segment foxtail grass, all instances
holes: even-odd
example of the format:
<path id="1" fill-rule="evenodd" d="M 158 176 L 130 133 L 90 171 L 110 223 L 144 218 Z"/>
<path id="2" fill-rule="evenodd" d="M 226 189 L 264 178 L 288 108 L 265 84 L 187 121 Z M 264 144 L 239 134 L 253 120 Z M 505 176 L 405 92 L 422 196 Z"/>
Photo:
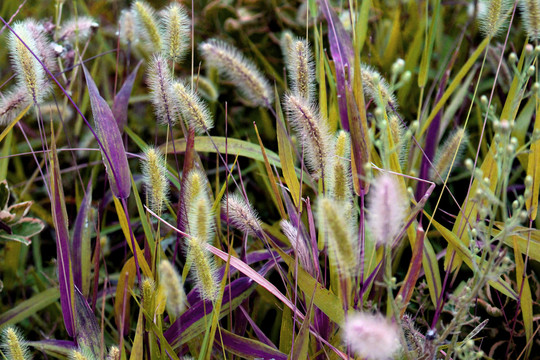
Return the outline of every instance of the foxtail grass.
<path id="1" fill-rule="evenodd" d="M 17 329 L 13 327 L 6 327 L 2 332 L 2 349 L 8 360 L 27 360 L 31 358 L 29 354 L 28 347 L 25 341 Z"/>
<path id="2" fill-rule="evenodd" d="M 145 45 L 150 53 L 160 51 L 163 47 L 163 41 L 160 26 L 155 14 L 155 10 L 146 1 L 135 1 L 132 5 L 132 10 L 135 15 L 136 32 L 137 36 Z"/>
<path id="3" fill-rule="evenodd" d="M 143 180 L 145 187 L 147 198 L 151 209 L 158 214 L 162 213 L 163 205 L 167 200 L 169 192 L 169 183 L 167 177 L 167 171 L 165 159 L 162 153 L 156 148 L 149 147 L 145 151 L 145 158 L 142 162 Z"/>
<path id="4" fill-rule="evenodd" d="M 177 3 L 172 3 L 162 11 L 163 35 L 162 48 L 161 50 L 163 55 L 174 62 L 180 62 L 185 56 L 186 52 L 189 48 L 191 35 L 190 30 L 190 26 L 191 22 L 183 6 Z"/>
<path id="5" fill-rule="evenodd" d="M 238 49 L 229 44 L 219 40 L 211 39 L 198 46 L 208 66 L 216 68 L 220 74 L 224 76 L 235 85 L 243 96 L 255 104 L 262 106 L 269 106 L 273 101 L 273 92 L 268 82 L 261 72 L 252 61 L 247 59 Z"/>
<path id="6" fill-rule="evenodd" d="M 206 300 L 214 301 L 217 299 L 218 291 L 218 284 L 215 266 L 211 255 L 208 251 L 204 249 L 204 241 L 196 237 L 191 237 L 188 241 L 188 255 L 191 260 L 193 265 L 192 269 L 194 272 L 195 284 L 202 298 Z"/>
<path id="7" fill-rule="evenodd" d="M 197 93 L 193 91 L 189 85 L 181 82 L 175 82 L 173 85 L 173 91 L 178 104 L 178 108 L 183 117 L 189 124 L 190 128 L 194 129 L 197 134 L 204 134 L 213 127 L 213 119 L 207 106 L 200 98 Z"/>

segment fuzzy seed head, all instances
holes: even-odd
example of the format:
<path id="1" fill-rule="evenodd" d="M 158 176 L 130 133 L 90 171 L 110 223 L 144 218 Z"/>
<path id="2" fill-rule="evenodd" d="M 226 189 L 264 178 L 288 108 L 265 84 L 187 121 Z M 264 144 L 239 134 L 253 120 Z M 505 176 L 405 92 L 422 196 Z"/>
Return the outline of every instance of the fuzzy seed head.
<path id="1" fill-rule="evenodd" d="M 405 218 L 407 207 L 407 200 L 401 192 L 397 181 L 394 176 L 387 173 L 384 173 L 376 178 L 371 186 L 370 191 L 368 222 L 369 227 L 375 239 L 378 244 L 391 244 L 401 227 Z"/>
<path id="2" fill-rule="evenodd" d="M 50 88 L 45 75 L 45 72 L 38 60 L 31 53 L 24 44 L 35 54 L 39 54 L 35 39 L 32 33 L 24 22 L 20 22 L 13 25 L 13 30 L 21 39 L 20 41 L 13 32 L 9 33 L 8 43 L 12 64 L 16 74 L 18 86 L 25 89 L 27 96 L 35 103 L 41 103 L 43 99 L 46 95 Z"/>
<path id="3" fill-rule="evenodd" d="M 156 52 L 162 49 L 163 43 L 160 27 L 155 15 L 155 11 L 146 1 L 137 1 L 132 4 L 132 10 L 135 15 L 136 33 L 138 38 L 142 40 L 150 52 Z"/>
<path id="4" fill-rule="evenodd" d="M 333 176 L 334 178 L 332 182 L 333 188 L 333 196 L 337 201 L 352 202 L 352 176 L 350 170 L 350 138 L 348 132 L 341 130 L 338 134 L 335 144 L 335 159 L 333 163 Z"/>
<path id="5" fill-rule="evenodd" d="M 164 202 L 166 201 L 169 191 L 169 183 L 167 177 L 167 171 L 165 159 L 162 153 L 157 148 L 150 147 L 145 150 L 145 160 L 142 161 L 143 181 L 144 182 L 147 196 L 151 209 L 158 214 L 161 214 Z"/>
<path id="6" fill-rule="evenodd" d="M 287 64 L 291 61 L 289 57 L 292 50 L 293 44 L 293 40 L 294 42 L 295 38 L 292 32 L 288 30 L 287 30 L 282 33 L 280 40 L 280 45 L 285 64 Z"/>
<path id="7" fill-rule="evenodd" d="M 144 310 L 149 314 L 153 314 L 154 306 L 153 307 L 154 302 L 155 284 L 152 278 L 145 278 L 143 281 L 141 288 L 142 288 L 142 298 Z"/>
<path id="8" fill-rule="evenodd" d="M 76 349 L 78 350 L 73 350 L 70 355 L 70 360 L 95 360 L 95 356 L 87 349 Z"/>
<path id="9" fill-rule="evenodd" d="M 482 33 L 487 37 L 494 37 L 503 29 L 506 24 L 509 13 L 512 8 L 513 1 L 505 0 L 482 0 L 480 3 L 478 16 Z"/>
<path id="10" fill-rule="evenodd" d="M 17 329 L 13 327 L 8 327 L 3 330 L 2 335 L 3 340 L 2 345 L 3 350 L 9 360 L 23 360 L 30 359 L 28 352 L 28 347 L 25 341 L 22 337 Z"/>
<path id="11" fill-rule="evenodd" d="M 58 68 L 56 59 L 57 55 L 51 42 L 45 30 L 44 26 L 33 19 L 29 18 L 24 20 L 24 23 L 34 39 L 36 46 L 37 51 L 36 54 L 38 57 L 44 64 L 49 71 L 54 73 Z"/>
<path id="12" fill-rule="evenodd" d="M 282 220 L 280 223 L 282 231 L 290 242 L 292 247 L 295 251 L 298 256 L 299 261 L 302 267 L 311 274 L 315 274 L 311 253 L 307 240 L 305 238 L 292 223 L 286 220 Z"/>
<path id="13" fill-rule="evenodd" d="M 540 0 L 521 0 L 520 4 L 522 16 L 524 22 L 524 26 L 530 41 L 539 40 L 540 38 Z"/>
<path id="14" fill-rule="evenodd" d="M 289 54 L 287 57 L 287 66 L 291 83 L 291 90 L 293 94 L 304 99 L 309 103 L 312 99 L 314 91 L 314 76 L 315 72 L 312 54 L 308 42 L 301 39 L 296 39 L 289 45 Z"/>
<path id="15" fill-rule="evenodd" d="M 208 66 L 217 68 L 220 74 L 233 83 L 234 83 L 242 95 L 257 105 L 264 106 L 268 106 L 273 102 L 272 89 L 267 81 L 254 63 L 243 56 L 238 49 L 224 42 L 215 39 L 211 39 L 201 44 L 199 48 Z"/>
<path id="16" fill-rule="evenodd" d="M 193 91 L 189 85 L 179 82 L 175 82 L 173 86 L 175 98 L 177 102 L 177 106 L 182 116 L 188 123 L 190 127 L 194 129 L 197 134 L 204 134 L 213 127 L 213 119 L 207 106 L 202 100 L 197 93 Z"/>
<path id="17" fill-rule="evenodd" d="M 318 212 L 319 226 L 326 236 L 329 252 L 330 259 L 342 274 L 353 277 L 357 267 L 356 254 L 356 245 L 352 222 L 348 221 L 348 217 L 342 217 L 343 203 L 326 197 L 321 197 L 318 202 Z"/>
<path id="18" fill-rule="evenodd" d="M 189 224 L 189 230 L 191 235 L 203 241 L 211 243 L 214 236 L 214 224 L 212 208 L 212 204 L 206 191 L 204 191 L 194 199 L 192 203 L 188 204 L 189 208 L 188 218 Z"/>
<path id="19" fill-rule="evenodd" d="M 162 22 L 164 26 L 162 48 L 162 54 L 167 58 L 175 62 L 179 62 L 184 58 L 186 51 L 189 47 L 189 41 L 191 36 L 190 29 L 191 21 L 184 8 L 184 7 L 176 3 L 171 3 L 163 12 Z"/>
<path id="20" fill-rule="evenodd" d="M 363 64 L 361 70 L 362 82 L 364 91 L 368 98 L 372 100 L 381 107 L 386 107 L 388 110 L 397 109 L 397 101 L 389 85 L 379 72 L 369 66 Z"/>
<path id="21" fill-rule="evenodd" d="M 349 315 L 343 327 L 344 335 L 344 341 L 357 356 L 371 360 L 384 360 L 392 358 L 400 348 L 398 329 L 394 325 L 390 323 L 380 314 L 357 313 Z"/>
<path id="22" fill-rule="evenodd" d="M 166 304 L 169 315 L 176 318 L 182 314 L 185 309 L 186 297 L 181 280 L 181 278 L 171 263 L 167 260 L 162 260 L 159 266 L 160 277 L 160 284 L 162 284 L 165 290 L 167 300 Z"/>
<path id="23" fill-rule="evenodd" d="M 121 13 L 119 20 L 119 34 L 120 42 L 124 45 L 128 45 L 134 43 L 136 39 L 135 34 L 136 34 L 135 17 L 133 10 L 129 9 L 124 9 Z"/>
<path id="24" fill-rule="evenodd" d="M 202 298 L 206 300 L 215 301 L 218 295 L 218 285 L 216 270 L 213 259 L 206 249 L 205 250 L 203 241 L 196 237 L 191 237 L 188 241 L 189 248 L 188 250 L 189 256 L 193 262 L 193 267 L 196 286 Z"/>
<path id="25" fill-rule="evenodd" d="M 251 205 L 247 203 L 241 195 L 237 194 L 233 194 L 227 196 L 222 203 L 222 213 L 228 216 L 228 222 L 234 227 L 247 234 L 256 235 L 261 235 L 263 230 L 259 219 L 256 212 Z"/>
<path id="26" fill-rule="evenodd" d="M 17 87 L 16 89 L 10 92 L 4 96 L 0 98 L 0 125 L 6 125 L 12 122 L 23 109 L 27 107 L 30 103 L 30 99 L 24 87 Z"/>
<path id="27" fill-rule="evenodd" d="M 118 347 L 113 345 L 110 349 L 107 358 L 107 360 L 120 360 L 120 351 Z"/>
<path id="28" fill-rule="evenodd" d="M 309 168 L 314 177 L 320 178 L 324 175 L 325 178 L 330 178 L 331 169 L 329 165 L 333 152 L 332 139 L 325 121 L 323 121 L 317 108 L 309 103 L 304 99 L 292 94 L 288 94 L 285 98 L 285 106 L 290 124 L 301 138 L 306 161 Z"/>
<path id="29" fill-rule="evenodd" d="M 444 144 L 438 151 L 433 163 L 433 167 L 431 170 L 431 176 L 432 180 L 441 183 L 445 181 L 448 172 L 453 162 L 458 162 L 468 142 L 468 134 L 464 128 L 458 128 L 450 134 Z"/>
<path id="30" fill-rule="evenodd" d="M 148 69 L 148 85 L 150 89 L 152 102 L 153 103 L 157 119 L 159 123 L 171 126 L 176 122 L 178 109 L 177 103 L 174 99 L 173 80 L 165 58 L 161 55 L 155 54 Z"/>
<path id="31" fill-rule="evenodd" d="M 186 189 L 184 202 L 187 204 L 191 204 L 195 202 L 196 198 L 200 196 L 207 191 L 208 181 L 204 172 L 199 169 L 195 168 L 187 175 L 185 186 Z"/>
<path id="32" fill-rule="evenodd" d="M 79 16 L 79 17 L 70 19 L 63 24 L 59 33 L 59 40 L 68 42 L 73 43 L 76 41 L 82 42 L 86 41 L 99 26 L 99 25 L 93 18 L 86 16 Z"/>

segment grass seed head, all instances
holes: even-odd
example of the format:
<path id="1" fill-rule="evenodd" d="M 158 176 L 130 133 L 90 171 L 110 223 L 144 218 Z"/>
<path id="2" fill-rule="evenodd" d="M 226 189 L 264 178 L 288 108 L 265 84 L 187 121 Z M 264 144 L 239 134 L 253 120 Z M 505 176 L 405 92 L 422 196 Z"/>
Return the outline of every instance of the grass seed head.
<path id="1" fill-rule="evenodd" d="M 270 105 L 273 101 L 273 92 L 267 80 L 253 62 L 244 57 L 238 49 L 222 41 L 211 39 L 198 46 L 208 66 L 215 68 L 238 88 L 242 95 L 257 105 L 264 106 Z"/>
<path id="2" fill-rule="evenodd" d="M 294 95 L 305 99 L 308 104 L 312 100 L 314 91 L 314 76 L 315 72 L 314 68 L 313 57 L 308 42 L 301 39 L 294 39 L 288 47 L 287 66 L 291 83 L 291 90 Z"/>
<path id="3" fill-rule="evenodd" d="M 37 51 L 36 54 L 46 67 L 49 71 L 53 73 L 58 70 L 58 65 L 56 59 L 57 55 L 51 42 L 47 34 L 43 25 L 32 18 L 24 19 L 24 24 L 32 35 L 34 39 L 36 46 Z"/>
<path id="4" fill-rule="evenodd" d="M 380 106 L 387 108 L 387 110 L 397 109 L 397 101 L 390 86 L 380 73 L 371 67 L 363 64 L 361 70 L 363 87 L 367 97 Z"/>
<path id="5" fill-rule="evenodd" d="M 343 205 L 342 203 L 327 197 L 323 197 L 318 200 L 318 212 L 319 226 L 326 236 L 330 260 L 338 269 L 341 273 L 347 276 L 354 276 L 357 270 L 356 245 L 354 227 L 347 217 L 342 216 Z"/>
<path id="6" fill-rule="evenodd" d="M 320 178 L 324 174 L 325 180 L 330 177 L 331 168 L 329 165 L 333 152 L 332 139 L 325 121 L 323 121 L 317 108 L 309 103 L 304 99 L 293 94 L 288 94 L 285 98 L 285 106 L 290 124 L 299 135 L 302 141 L 306 161 L 309 168 L 314 177 Z"/>
<path id="7" fill-rule="evenodd" d="M 184 57 L 189 48 L 191 35 L 190 30 L 191 21 L 183 6 L 177 3 L 173 3 L 162 11 L 163 17 L 162 16 L 163 29 L 162 54 L 167 58 L 175 62 L 180 62 Z"/>
<path id="8" fill-rule="evenodd" d="M 129 9 L 124 9 L 121 13 L 119 20 L 119 35 L 120 41 L 123 45 L 127 45 L 132 44 L 136 41 L 136 32 L 135 15 L 133 10 Z"/>
<path id="9" fill-rule="evenodd" d="M 87 16 L 79 16 L 79 17 L 71 19 L 62 24 L 61 29 L 59 33 L 59 40 L 68 42 L 73 43 L 76 41 L 85 42 L 100 25 L 92 18 Z"/>
<path id="10" fill-rule="evenodd" d="M 524 23 L 524 27 L 529 38 L 529 41 L 540 40 L 540 0 L 520 0 L 520 5 L 522 17 Z"/>
<path id="11" fill-rule="evenodd" d="M 507 22 L 507 18 L 513 5 L 513 1 L 505 0 L 482 0 L 479 9 L 478 19 L 479 19 L 481 31 L 487 37 L 494 37 L 501 31 L 502 31 Z"/>
<path id="12" fill-rule="evenodd" d="M 200 195 L 194 198 L 192 202 L 188 204 L 189 208 L 188 216 L 189 226 L 189 231 L 191 235 L 203 241 L 211 243 L 214 236 L 214 221 L 211 201 L 206 191 L 203 191 Z"/>
<path id="13" fill-rule="evenodd" d="M 2 331 L 2 348 L 5 354 L 9 360 L 26 360 L 31 358 L 28 350 L 28 346 L 22 336 L 16 328 L 10 326 L 6 328 Z"/>
<path id="14" fill-rule="evenodd" d="M 230 194 L 222 201 L 222 213 L 226 215 L 230 224 L 234 227 L 247 234 L 260 236 L 263 232 L 261 224 L 256 212 L 252 207 L 250 203 L 249 205 L 242 196 L 238 194 Z"/>
<path id="15" fill-rule="evenodd" d="M 193 91 L 189 85 L 181 82 L 175 82 L 173 85 L 175 99 L 178 103 L 177 105 L 182 116 L 188 123 L 190 127 L 194 129 L 197 134 L 204 134 L 213 127 L 213 119 L 207 106 L 202 100 L 197 93 Z"/>
<path id="16" fill-rule="evenodd" d="M 12 122 L 19 114 L 24 108 L 30 104 L 30 99 L 27 93 L 26 88 L 18 86 L 16 89 L 11 91 L 4 96 L 0 97 L 0 125 L 6 125 Z"/>
<path id="17" fill-rule="evenodd" d="M 37 45 L 33 33 L 29 29 L 26 23 L 22 22 L 18 22 L 13 27 L 14 32 L 19 36 L 21 40 L 18 39 L 13 32 L 9 33 L 8 43 L 12 64 L 16 74 L 18 86 L 25 89 L 28 98 L 36 104 L 41 103 L 43 99 L 50 90 L 50 86 L 47 81 L 45 72 L 42 66 L 32 53 L 39 55 Z"/>
<path id="18" fill-rule="evenodd" d="M 120 360 L 120 355 L 121 357 L 120 351 L 118 347 L 113 345 L 109 350 L 108 357 L 107 355 L 107 360 Z"/>
<path id="19" fill-rule="evenodd" d="M 444 144 L 439 149 L 433 163 L 433 168 L 431 168 L 431 176 L 432 180 L 438 183 L 444 182 L 452 164 L 458 162 L 468 142 L 468 134 L 464 128 L 458 128 L 450 134 Z M 455 160 L 453 159 L 455 154 Z"/>
<path id="20" fill-rule="evenodd" d="M 357 313 L 349 315 L 343 327 L 344 333 L 344 341 L 356 355 L 372 360 L 384 360 L 393 358 L 400 348 L 399 335 L 397 327 L 389 322 L 380 314 Z"/>
<path id="21" fill-rule="evenodd" d="M 176 319 L 178 317 L 182 314 L 185 309 L 186 297 L 180 275 L 177 272 L 171 263 L 166 259 L 161 261 L 159 266 L 160 278 L 160 282 L 164 287 L 167 299 L 166 304 L 169 315 Z"/>
<path id="22" fill-rule="evenodd" d="M 204 247 L 203 241 L 196 237 L 191 237 L 188 241 L 189 248 L 188 252 L 194 266 L 193 267 L 196 286 L 202 298 L 206 300 L 215 301 L 218 295 L 218 284 L 214 262 L 212 257 Z"/>
<path id="23" fill-rule="evenodd" d="M 178 109 L 177 101 L 174 100 L 173 81 L 166 59 L 162 55 L 156 54 L 151 61 L 148 70 L 148 85 L 150 89 L 152 102 L 154 106 L 156 116 L 159 123 L 170 126 L 174 125 L 177 119 Z"/>
<path id="24" fill-rule="evenodd" d="M 155 14 L 155 10 L 145 1 L 137 1 L 132 4 L 132 10 L 135 15 L 136 33 L 138 38 L 142 40 L 150 52 L 156 52 L 161 50 L 163 46 L 163 42 L 161 30 Z"/>
<path id="25" fill-rule="evenodd" d="M 337 201 L 352 202 L 352 181 L 350 167 L 351 167 L 350 158 L 350 137 L 348 132 L 341 130 L 338 134 L 335 143 L 335 159 L 333 162 L 333 171 L 332 173 L 334 178 L 332 182 L 332 189 L 333 196 Z"/>
<path id="26" fill-rule="evenodd" d="M 162 153 L 156 148 L 150 147 L 145 150 L 145 160 L 142 161 L 143 181 L 149 201 L 151 209 L 158 214 L 161 214 L 164 202 L 166 201 L 169 191 L 169 183 L 167 177 L 167 171 L 165 159 Z"/>
<path id="27" fill-rule="evenodd" d="M 401 227 L 405 218 L 407 207 L 407 199 L 400 190 L 398 181 L 394 176 L 387 173 L 384 173 L 376 178 L 373 183 L 369 195 L 369 206 L 368 221 L 369 227 L 375 239 L 378 244 L 391 244 Z"/>
<path id="28" fill-rule="evenodd" d="M 70 360 L 96 360 L 95 356 L 88 350 L 86 349 L 82 349 L 78 348 L 80 349 L 74 350 L 70 353 Z"/>
<path id="29" fill-rule="evenodd" d="M 298 256 L 299 261 L 302 267 L 311 274 L 314 276 L 315 272 L 312 259 L 311 251 L 308 245 L 307 241 L 304 237 L 292 223 L 286 220 L 282 220 L 280 223 L 282 231 L 290 242 L 292 247 L 295 251 Z"/>

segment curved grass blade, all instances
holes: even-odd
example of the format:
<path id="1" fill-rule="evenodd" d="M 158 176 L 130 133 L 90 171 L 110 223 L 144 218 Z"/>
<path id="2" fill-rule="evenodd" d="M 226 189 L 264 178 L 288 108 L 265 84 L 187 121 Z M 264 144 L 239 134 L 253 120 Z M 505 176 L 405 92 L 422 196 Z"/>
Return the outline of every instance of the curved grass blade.
<path id="1" fill-rule="evenodd" d="M 116 95 L 114 101 L 113 105 L 111 109 L 118 126 L 120 133 L 122 133 L 125 125 L 127 124 L 127 117 L 128 105 L 134 83 L 139 68 L 143 61 L 140 61 L 135 68 L 127 78 L 121 88 Z"/>
<path id="2" fill-rule="evenodd" d="M 50 288 L 20 303 L 16 306 L 0 315 L 0 328 L 15 324 L 35 314 L 39 311 L 56 302 L 60 296 L 58 288 L 54 287 L 55 288 Z"/>
<path id="3" fill-rule="evenodd" d="M 122 138 L 117 123 L 113 114 L 107 103 L 101 96 L 90 74 L 84 65 L 82 65 L 85 75 L 96 129 L 96 133 L 102 145 L 101 151 L 102 151 L 104 162 L 113 194 L 120 199 L 125 199 L 129 197 L 131 188 L 130 172 L 126 154 Z"/>

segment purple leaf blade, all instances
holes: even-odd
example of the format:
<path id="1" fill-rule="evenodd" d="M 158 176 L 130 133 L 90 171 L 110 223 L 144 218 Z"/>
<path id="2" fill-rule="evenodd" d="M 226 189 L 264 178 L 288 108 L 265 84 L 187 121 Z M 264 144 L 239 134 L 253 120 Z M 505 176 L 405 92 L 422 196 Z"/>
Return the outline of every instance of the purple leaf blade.
<path id="1" fill-rule="evenodd" d="M 135 68 L 130 74 L 125 81 L 121 88 L 116 95 L 113 105 L 112 110 L 113 115 L 116 120 L 119 130 L 122 134 L 124 128 L 127 123 L 127 117 L 128 105 L 134 83 L 139 68 L 143 61 L 140 61 Z"/>
<path id="2" fill-rule="evenodd" d="M 58 274 L 60 293 L 60 298 L 63 318 L 67 333 L 72 337 L 75 335 L 73 302 L 74 294 L 74 285 L 72 268 L 70 250 L 70 244 L 68 228 L 68 219 L 66 210 L 58 160 L 54 137 L 53 133 L 53 138 L 50 159 L 50 168 L 52 172 L 50 175 L 51 205 L 52 216 L 56 234 L 57 250 Z"/>
<path id="3" fill-rule="evenodd" d="M 328 23 L 328 39 L 330 46 L 330 50 L 336 69 L 336 79 L 338 99 L 338 104 L 341 122 L 344 129 L 349 131 L 349 124 L 347 104 L 347 81 L 350 77 L 351 64 L 354 57 L 352 42 L 349 35 L 343 27 L 336 13 L 329 5 L 327 0 L 320 0 L 320 7 Z"/>
<path id="4" fill-rule="evenodd" d="M 199 301 L 192 306 L 177 319 L 164 333 L 164 337 L 171 346 L 175 348 L 189 341 L 201 333 L 206 329 L 205 324 L 205 314 L 212 317 L 213 306 L 211 301 Z M 251 293 L 256 288 L 256 283 L 248 278 L 244 277 L 234 281 L 225 288 L 220 316 L 221 317 L 226 315 L 240 305 Z"/>
<path id="5" fill-rule="evenodd" d="M 92 200 L 92 194 L 91 181 L 89 181 L 85 195 L 81 203 L 74 226 L 72 244 L 73 264 L 74 280 L 75 286 L 88 296 L 85 290 L 87 287 L 82 285 L 86 282 L 82 280 L 84 276 L 88 277 L 89 273 L 89 268 L 87 274 L 83 274 L 83 269 L 84 267 L 83 262 L 88 262 L 89 267 L 89 259 L 83 259 L 83 253 L 89 256 L 90 248 L 89 238 L 85 240 L 85 236 L 89 237 L 88 230 L 90 223 L 89 219 L 91 202 Z"/>
<path id="6" fill-rule="evenodd" d="M 101 149 L 112 192 L 117 198 L 126 199 L 129 197 L 131 189 L 131 177 L 125 149 L 123 143 L 121 134 L 114 116 L 106 101 L 102 98 L 96 85 L 86 67 L 83 64 L 83 68 L 86 79 L 94 120 L 96 127 L 96 133 L 102 145 Z"/>
<path id="7" fill-rule="evenodd" d="M 81 349 L 85 349 L 93 354 L 95 359 L 102 358 L 103 350 L 101 340 L 101 334 L 100 329 L 94 314 L 88 304 L 82 293 L 75 287 L 76 320 L 77 334 L 77 343 Z"/>
<path id="8" fill-rule="evenodd" d="M 246 338 L 235 334 L 221 328 L 220 333 L 221 339 L 216 338 L 216 344 L 221 345 L 220 340 L 222 341 L 227 351 L 243 358 L 255 358 L 266 359 L 285 360 L 287 359 L 287 355 L 263 343 L 256 340 Z"/>

